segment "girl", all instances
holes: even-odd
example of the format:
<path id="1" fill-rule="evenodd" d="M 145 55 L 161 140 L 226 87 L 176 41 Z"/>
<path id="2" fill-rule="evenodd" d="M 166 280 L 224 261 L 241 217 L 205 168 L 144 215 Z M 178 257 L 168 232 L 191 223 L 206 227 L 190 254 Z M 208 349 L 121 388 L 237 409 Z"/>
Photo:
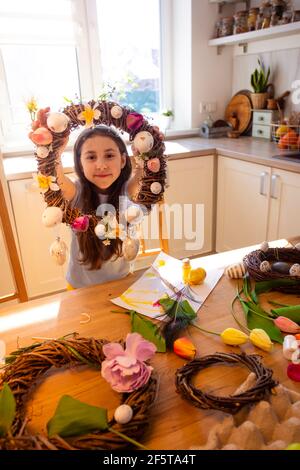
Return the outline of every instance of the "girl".
<path id="1" fill-rule="evenodd" d="M 79 208 L 83 213 L 88 214 L 97 210 L 99 204 L 111 204 L 117 212 L 119 208 L 119 196 L 125 196 L 132 197 L 138 190 L 143 171 L 143 166 L 138 158 L 134 159 L 135 164 L 133 173 L 130 159 L 124 142 L 117 132 L 108 126 L 101 125 L 83 131 L 79 136 L 74 147 L 74 164 L 78 179 L 75 184 L 64 174 L 60 159 L 61 154 L 66 145 L 66 141 L 60 150 L 57 165 L 57 181 L 65 199 L 72 202 L 73 207 Z M 66 278 L 68 283 L 67 289 L 78 288 L 97 284 L 126 276 L 130 269 L 130 264 L 122 255 L 122 242 L 119 238 L 111 239 L 108 246 L 89 232 L 76 233 L 72 232 L 69 264 Z M 133 147 L 133 153 L 138 156 Z M 162 134 L 158 135 L 163 138 Z"/>

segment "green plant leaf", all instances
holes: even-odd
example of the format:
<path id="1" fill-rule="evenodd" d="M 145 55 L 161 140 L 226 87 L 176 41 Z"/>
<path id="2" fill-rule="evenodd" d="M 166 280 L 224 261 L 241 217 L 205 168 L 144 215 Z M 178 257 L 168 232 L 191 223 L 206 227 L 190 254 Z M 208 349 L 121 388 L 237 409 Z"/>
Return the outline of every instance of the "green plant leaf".
<path id="1" fill-rule="evenodd" d="M 181 319 L 185 318 L 191 321 L 197 317 L 197 314 L 191 306 L 187 300 L 177 301 L 168 297 L 164 297 L 158 300 L 159 303 L 163 308 L 165 312 L 170 318 L 174 318 Z"/>
<path id="2" fill-rule="evenodd" d="M 159 332 L 159 328 L 153 323 L 147 319 L 144 318 L 135 311 L 130 311 L 131 321 L 131 331 L 136 332 L 140 334 L 147 340 L 155 344 L 157 348 L 157 352 L 166 352 L 166 344 L 165 339 L 161 336 Z"/>
<path id="3" fill-rule="evenodd" d="M 96 430 L 105 431 L 108 427 L 107 414 L 107 410 L 103 408 L 92 406 L 75 399 L 65 394 L 60 400 L 58 404 L 54 415 L 47 424 L 48 434 L 50 438 L 57 434 L 63 437 L 67 437 L 81 435 Z"/>
<path id="4" fill-rule="evenodd" d="M 300 323 L 300 305 L 289 305 L 291 306 L 279 307 L 281 308 L 272 309 L 271 312 L 277 316 L 282 316 L 288 318 L 293 321 L 297 323 Z"/>
<path id="5" fill-rule="evenodd" d="M 266 317 L 256 315 L 256 314 L 249 310 L 247 317 L 247 324 L 249 329 L 251 330 L 255 328 L 260 328 L 262 329 L 269 335 L 270 339 L 281 344 L 283 343 L 283 336 L 281 332 L 278 327 L 274 324 L 275 323 Z"/>
<path id="6" fill-rule="evenodd" d="M 0 393 L 0 437 L 4 437 L 10 429 L 14 419 L 15 415 L 16 408 L 16 404 L 14 396 L 8 384 L 4 383 L 3 387 Z"/>
<path id="7" fill-rule="evenodd" d="M 261 281 L 256 283 L 255 287 L 255 291 L 257 295 L 273 290 L 276 290 L 277 287 L 291 286 L 298 285 L 300 284 L 299 281 L 290 279 L 272 279 L 274 280 Z"/>

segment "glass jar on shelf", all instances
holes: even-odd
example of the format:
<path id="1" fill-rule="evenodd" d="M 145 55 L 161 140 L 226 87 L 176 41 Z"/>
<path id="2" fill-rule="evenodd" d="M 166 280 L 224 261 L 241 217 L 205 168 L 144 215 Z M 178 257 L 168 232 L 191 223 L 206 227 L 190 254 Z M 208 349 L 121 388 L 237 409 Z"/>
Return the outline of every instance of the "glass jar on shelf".
<path id="1" fill-rule="evenodd" d="M 214 30 L 214 34 L 213 37 L 216 38 L 220 37 L 222 21 L 222 19 L 219 19 L 215 24 Z"/>
<path id="2" fill-rule="evenodd" d="M 283 12 L 282 18 L 280 24 L 287 24 L 291 22 L 292 22 L 292 18 L 293 14 L 292 10 L 287 10 Z"/>
<path id="3" fill-rule="evenodd" d="M 295 22 L 300 21 L 300 10 L 295 10 L 293 11 L 292 22 Z"/>
<path id="4" fill-rule="evenodd" d="M 223 17 L 221 20 L 220 28 L 219 33 L 219 37 L 223 37 L 232 35 L 233 33 L 233 28 L 234 18 L 230 16 L 231 17 Z"/>
<path id="5" fill-rule="evenodd" d="M 247 19 L 248 25 L 248 30 L 250 31 L 254 31 L 256 28 L 257 17 L 259 12 L 259 8 L 252 8 L 249 10 L 248 21 Z"/>
<path id="6" fill-rule="evenodd" d="M 261 6 L 260 9 L 260 14 L 261 14 L 263 19 L 261 27 L 263 29 L 268 28 L 270 25 L 272 13 L 272 5 L 270 1 L 264 1 Z"/>
<path id="7" fill-rule="evenodd" d="M 239 34 L 243 33 L 248 32 L 248 11 L 246 10 L 242 11 L 240 11 L 235 14 L 234 17 L 234 21 L 233 34 Z"/>

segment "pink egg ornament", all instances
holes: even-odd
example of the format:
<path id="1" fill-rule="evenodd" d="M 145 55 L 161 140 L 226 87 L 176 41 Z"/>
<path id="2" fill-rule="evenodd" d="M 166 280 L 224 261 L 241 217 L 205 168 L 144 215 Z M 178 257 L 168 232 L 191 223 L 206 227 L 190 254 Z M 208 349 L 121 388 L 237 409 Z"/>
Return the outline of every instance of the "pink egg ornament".
<path id="1" fill-rule="evenodd" d="M 29 133 L 29 137 L 32 141 L 34 143 L 37 145 L 48 145 L 52 143 L 53 139 L 53 137 L 51 133 L 48 129 L 44 127 L 40 127 L 34 131 Z"/>
<path id="2" fill-rule="evenodd" d="M 157 157 L 152 159 L 151 159 L 147 161 L 147 167 L 151 172 L 156 173 L 160 170 L 160 161 Z"/>

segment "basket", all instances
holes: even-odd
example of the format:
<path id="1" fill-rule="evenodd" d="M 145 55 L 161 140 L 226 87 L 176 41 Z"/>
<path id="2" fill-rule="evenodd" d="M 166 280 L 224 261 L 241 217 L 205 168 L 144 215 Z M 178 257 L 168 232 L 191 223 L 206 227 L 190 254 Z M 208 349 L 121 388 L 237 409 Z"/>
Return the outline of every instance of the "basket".
<path id="1" fill-rule="evenodd" d="M 267 261 L 272 265 L 273 262 L 280 261 L 286 262 L 291 264 L 300 264 L 300 251 L 295 248 L 270 248 L 265 251 L 261 250 L 255 250 L 244 257 L 243 261 L 250 277 L 256 281 L 261 281 L 283 279 L 294 281 L 291 285 L 280 286 L 276 287 L 276 290 L 287 293 L 296 294 L 300 294 L 300 278 L 298 277 L 273 271 L 264 272 L 260 270 L 260 265 L 263 261 Z"/>
<path id="2" fill-rule="evenodd" d="M 271 123 L 271 131 L 272 141 L 276 142 L 278 148 L 282 150 L 289 150 L 300 151 L 300 124 L 287 124 Z"/>

